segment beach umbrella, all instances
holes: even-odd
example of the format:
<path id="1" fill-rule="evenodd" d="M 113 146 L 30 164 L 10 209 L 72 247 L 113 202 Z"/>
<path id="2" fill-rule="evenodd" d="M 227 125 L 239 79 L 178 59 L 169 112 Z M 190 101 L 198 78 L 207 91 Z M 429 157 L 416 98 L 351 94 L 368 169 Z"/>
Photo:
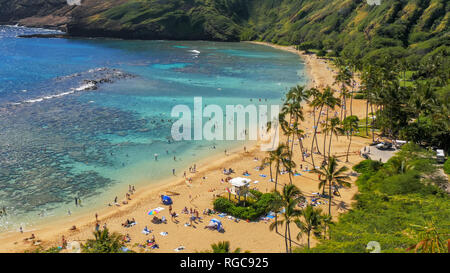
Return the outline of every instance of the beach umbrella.
<path id="1" fill-rule="evenodd" d="M 157 214 L 165 208 L 158 207 L 158 208 L 151 210 L 148 212 L 148 215 L 155 215 Z"/>
<path id="2" fill-rule="evenodd" d="M 222 225 L 221 221 L 214 218 L 210 220 L 210 224 L 213 224 L 217 226 L 217 230 L 220 231 L 222 227 Z"/>
<path id="3" fill-rule="evenodd" d="M 163 195 L 162 194 L 161 198 L 164 205 L 169 205 L 173 204 L 173 201 L 172 200 L 169 196 Z"/>

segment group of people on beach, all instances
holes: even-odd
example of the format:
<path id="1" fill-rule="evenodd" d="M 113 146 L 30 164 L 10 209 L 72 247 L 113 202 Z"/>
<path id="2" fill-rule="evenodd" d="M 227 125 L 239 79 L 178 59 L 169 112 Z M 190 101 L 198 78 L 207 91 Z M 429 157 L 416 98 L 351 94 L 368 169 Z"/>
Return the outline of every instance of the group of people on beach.
<path id="1" fill-rule="evenodd" d="M 136 192 L 135 186 L 133 185 L 129 185 L 129 188 L 125 195 L 125 200 L 121 202 L 124 206 L 125 205 L 129 203 L 127 202 L 131 200 L 131 196 Z M 114 199 L 113 204 L 117 206 L 121 206 L 120 205 L 118 201 L 118 197 L 117 195 Z M 107 205 L 110 207 L 113 205 L 110 203 Z"/>

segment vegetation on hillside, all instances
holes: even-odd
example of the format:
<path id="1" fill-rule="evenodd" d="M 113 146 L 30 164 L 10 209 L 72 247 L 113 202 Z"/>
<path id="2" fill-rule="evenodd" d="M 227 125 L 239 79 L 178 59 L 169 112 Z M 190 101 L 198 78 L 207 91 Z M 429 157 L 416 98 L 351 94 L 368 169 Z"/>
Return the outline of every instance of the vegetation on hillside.
<path id="1" fill-rule="evenodd" d="M 366 0 L 208 0 L 115 0 L 105 4 L 95 0 L 86 0 L 82 6 L 75 9 L 72 22 L 68 27 L 69 31 L 77 35 L 93 35 L 120 36 L 126 38 L 167 39 L 202 39 L 227 41 L 248 40 L 260 40 L 280 44 L 300 45 L 304 49 L 315 49 L 330 56 L 353 55 L 367 59 L 380 55 L 408 57 L 409 64 L 415 64 L 428 54 L 432 54 L 449 46 L 450 5 L 444 0 L 382 0 L 380 5 L 369 5 Z"/>
<path id="2" fill-rule="evenodd" d="M 430 252 L 430 248 L 422 248 L 424 242 L 416 249 L 417 245 L 425 240 L 438 242 L 439 247 L 435 248 L 432 252 L 448 252 L 446 241 L 450 238 L 450 197 L 441 188 L 442 179 L 436 175 L 436 168 L 430 158 L 430 153 L 414 144 L 408 144 L 394 157 L 385 164 L 368 160 L 362 162 L 353 168 L 361 174 L 356 182 L 360 193 L 355 196 L 356 203 L 350 212 L 341 215 L 338 222 L 330 226 L 331 240 L 322 240 L 314 249 L 295 249 L 300 252 L 367 252 L 366 246 L 371 241 L 376 241 L 380 243 L 382 252 L 405 252 L 409 251 Z"/>

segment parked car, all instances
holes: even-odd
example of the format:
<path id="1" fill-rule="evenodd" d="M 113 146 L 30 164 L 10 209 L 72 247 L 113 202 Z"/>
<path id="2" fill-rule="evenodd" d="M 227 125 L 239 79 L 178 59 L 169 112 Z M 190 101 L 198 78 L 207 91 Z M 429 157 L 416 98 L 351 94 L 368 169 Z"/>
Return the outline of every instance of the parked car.
<path id="1" fill-rule="evenodd" d="M 401 140 L 395 140 L 395 144 L 396 148 L 400 148 L 402 146 L 407 143 L 407 141 Z"/>
<path id="2" fill-rule="evenodd" d="M 392 148 L 393 144 L 389 142 L 382 142 L 376 145 L 376 147 L 377 149 L 382 150 L 386 150 Z"/>
<path id="3" fill-rule="evenodd" d="M 437 156 L 436 154 L 437 160 L 437 162 L 440 163 L 444 163 L 445 161 L 445 157 L 444 150 L 440 149 L 438 149 L 436 150 Z"/>

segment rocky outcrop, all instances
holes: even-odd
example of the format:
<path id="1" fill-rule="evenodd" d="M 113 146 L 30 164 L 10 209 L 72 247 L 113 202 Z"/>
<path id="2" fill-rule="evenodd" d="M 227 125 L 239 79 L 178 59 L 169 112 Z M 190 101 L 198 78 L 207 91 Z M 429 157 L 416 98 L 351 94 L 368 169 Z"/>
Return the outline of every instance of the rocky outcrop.
<path id="1" fill-rule="evenodd" d="M 66 24 L 69 20 L 68 14 L 73 7 L 68 5 L 66 0 L 0 0 L 0 24 L 18 24 L 30 26 L 35 26 L 39 27 L 43 26 L 52 27 L 60 27 Z"/>

